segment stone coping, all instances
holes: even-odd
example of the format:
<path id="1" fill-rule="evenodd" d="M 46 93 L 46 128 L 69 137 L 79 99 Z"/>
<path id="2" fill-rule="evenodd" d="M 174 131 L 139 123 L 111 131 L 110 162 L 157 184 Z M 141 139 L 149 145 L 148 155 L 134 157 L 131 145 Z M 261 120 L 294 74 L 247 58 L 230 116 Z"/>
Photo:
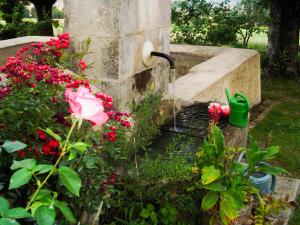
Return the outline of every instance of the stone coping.
<path id="1" fill-rule="evenodd" d="M 249 98 L 252 106 L 258 104 L 261 100 L 260 67 L 260 57 L 258 52 L 256 50 L 206 46 L 178 45 L 171 45 L 171 52 L 184 54 L 188 53 L 212 58 L 191 68 L 188 73 L 175 81 L 176 92 L 175 96 L 181 100 L 183 105 L 188 105 L 197 102 L 217 101 L 222 102 L 227 102 L 224 90 L 227 87 L 231 89 L 232 93 L 239 92 L 245 93 Z M 170 97 L 174 95 L 171 83 L 169 86 L 169 91 Z"/>
<path id="2" fill-rule="evenodd" d="M 23 37 L 16 38 L 5 40 L 0 41 L 0 49 L 3 50 L 1 49 L 12 47 L 18 45 L 28 44 L 34 42 L 45 42 L 49 40 L 54 37 L 46 36 L 25 36 Z"/>
<path id="3" fill-rule="evenodd" d="M 25 47 L 29 45 L 34 42 L 45 42 L 49 40 L 54 37 L 46 36 L 26 36 L 22 37 L 5 40 L 0 41 L 0 66 L 4 65 L 8 57 L 13 56 L 15 56 L 16 52 L 22 47 Z"/>

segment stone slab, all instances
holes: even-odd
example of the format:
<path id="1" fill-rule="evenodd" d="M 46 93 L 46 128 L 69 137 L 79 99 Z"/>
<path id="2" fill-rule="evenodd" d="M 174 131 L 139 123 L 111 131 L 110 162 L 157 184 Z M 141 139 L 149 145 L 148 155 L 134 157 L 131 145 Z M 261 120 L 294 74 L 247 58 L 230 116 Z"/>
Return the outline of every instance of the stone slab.
<path id="1" fill-rule="evenodd" d="M 288 195 L 289 197 L 289 201 L 296 201 L 299 194 L 300 188 L 300 179 L 289 178 L 287 177 L 277 176 L 276 179 L 275 198 L 278 197 L 276 198 L 284 197 Z M 288 225 L 291 220 L 293 216 L 294 210 L 293 208 L 287 208 L 271 219 L 273 219 L 271 223 L 269 224 L 276 225 Z"/>

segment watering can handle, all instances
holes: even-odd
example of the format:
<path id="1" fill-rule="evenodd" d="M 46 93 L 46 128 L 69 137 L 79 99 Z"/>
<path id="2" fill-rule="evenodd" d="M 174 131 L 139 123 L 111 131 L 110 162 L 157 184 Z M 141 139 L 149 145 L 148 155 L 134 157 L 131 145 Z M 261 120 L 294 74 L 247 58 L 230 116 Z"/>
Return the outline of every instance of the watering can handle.
<path id="1" fill-rule="evenodd" d="M 250 107 L 250 103 L 248 99 L 245 95 L 240 93 L 236 93 L 235 96 L 235 97 L 239 97 L 243 98 L 246 102 L 248 106 L 249 109 Z"/>
<path id="2" fill-rule="evenodd" d="M 228 103 L 229 105 L 231 101 L 231 97 L 230 92 L 228 88 L 226 88 L 225 91 L 227 97 Z"/>

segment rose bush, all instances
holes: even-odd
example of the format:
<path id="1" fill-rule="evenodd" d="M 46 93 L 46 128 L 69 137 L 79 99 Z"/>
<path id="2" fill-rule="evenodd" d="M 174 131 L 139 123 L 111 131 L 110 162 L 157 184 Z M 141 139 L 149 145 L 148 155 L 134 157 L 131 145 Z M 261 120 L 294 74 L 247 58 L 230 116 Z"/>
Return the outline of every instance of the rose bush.
<path id="1" fill-rule="evenodd" d="M 13 188 L 3 190 L 6 194 L 22 197 L 11 199 L 11 203 L 24 205 L 25 196 L 32 196 L 26 208 L 31 211 L 33 216 L 36 209 L 36 205 L 41 204 L 39 199 L 45 188 L 50 191 L 45 198 L 53 198 L 52 204 L 44 201 L 43 205 L 60 209 L 63 215 L 69 214 L 68 220 L 74 221 L 74 217 L 70 217 L 70 210 L 57 199 L 57 192 L 62 199 L 69 199 L 72 203 L 72 210 L 80 215 L 84 209 L 95 209 L 86 200 L 88 195 L 98 193 L 100 198 L 107 195 L 109 188 L 115 184 L 117 178 L 114 159 L 124 159 L 124 152 L 120 151 L 121 145 L 125 143 L 129 136 L 125 133 L 131 132 L 132 120 L 128 112 L 113 112 L 113 98 L 105 93 L 98 92 L 95 96 L 91 93 L 89 82 L 85 77 L 84 73 L 88 66 L 82 58 L 88 51 L 86 45 L 81 53 L 71 53 L 74 57 L 70 56 L 68 48 L 70 41 L 68 34 L 62 34 L 57 38 L 53 38 L 45 43 L 35 43 L 17 52 L 15 57 L 9 57 L 5 65 L 1 67 L 1 71 L 4 75 L 4 82 L 0 84 L 0 145 L 7 139 L 24 141 L 25 145 L 20 149 L 9 152 L 3 151 L 0 163 L 1 171 L 6 173 L 0 179 L 0 183 L 9 183 L 10 173 L 4 172 L 9 170 L 13 159 L 20 163 L 33 162 L 32 166 L 23 168 L 27 176 L 35 177 L 35 181 L 31 180 L 22 181 L 22 185 L 17 185 L 18 191 Z M 61 185 L 64 181 L 57 182 L 51 175 L 58 174 L 60 179 L 64 179 L 65 174 L 59 174 L 59 169 L 64 166 L 74 170 L 63 169 L 77 180 L 76 188 L 69 185 L 65 185 L 69 192 L 61 193 Z M 83 178 L 81 198 L 78 202 L 74 201 L 74 195 L 79 195 L 78 183 L 79 177 Z M 77 69 L 70 66 L 75 58 L 79 61 L 78 69 L 80 76 L 65 69 Z M 91 124 L 102 128 L 97 130 L 91 129 Z M 82 129 L 74 129 L 75 124 L 79 125 Z M 44 168 L 42 173 L 35 167 Z M 34 192 L 34 182 L 37 188 Z M 82 202 L 84 207 L 80 209 Z M 40 129 L 47 126 L 47 129 Z M 94 185 L 90 184 L 99 181 Z"/>

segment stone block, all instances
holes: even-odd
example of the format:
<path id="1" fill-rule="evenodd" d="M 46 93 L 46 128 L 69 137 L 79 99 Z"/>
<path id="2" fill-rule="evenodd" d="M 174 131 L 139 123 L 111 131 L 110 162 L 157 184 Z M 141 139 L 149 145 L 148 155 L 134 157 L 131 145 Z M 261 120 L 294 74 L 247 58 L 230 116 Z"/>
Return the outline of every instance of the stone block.
<path id="1" fill-rule="evenodd" d="M 87 1 L 77 0 L 64 0 L 65 27 L 65 29 L 72 37 L 79 34 L 83 34 L 87 36 L 94 37 L 92 36 L 101 37 L 110 37 L 119 35 L 119 0 L 91 0 Z"/>
<path id="2" fill-rule="evenodd" d="M 153 31 L 149 32 L 145 32 L 137 35 L 131 35 L 120 39 L 119 47 L 120 45 L 119 54 L 120 52 L 119 59 L 119 78 L 129 77 L 133 75 L 141 72 L 147 69 L 142 62 L 142 50 L 143 46 L 146 41 L 151 41 L 157 51 L 161 51 L 167 53 L 169 52 L 170 33 L 169 29 L 160 29 Z M 154 58 L 153 65 L 158 64 L 159 60 Z"/>
<path id="3" fill-rule="evenodd" d="M 130 77 L 122 79 L 104 79 L 93 84 L 96 89 L 107 93 L 113 96 L 115 101 L 114 106 L 119 110 L 129 110 L 130 106 L 133 101 L 137 103 L 140 102 L 148 91 L 158 91 L 167 92 L 168 85 L 169 81 L 169 64 L 166 62 L 160 62 L 154 67 L 143 71 Z"/>
<path id="4" fill-rule="evenodd" d="M 81 43 L 89 38 L 91 39 L 91 43 L 89 48 L 89 52 L 84 58 L 89 64 L 92 63 L 93 68 L 86 71 L 86 73 L 90 79 L 108 79 L 106 78 L 113 79 L 117 79 L 118 77 L 119 69 L 118 71 L 120 61 L 119 60 L 119 39 L 115 38 L 109 38 L 95 37 L 81 36 L 79 35 L 72 38 L 72 43 L 73 47 L 76 51 L 80 51 L 81 47 Z"/>
<path id="5" fill-rule="evenodd" d="M 171 24 L 170 20 L 171 14 L 171 1 L 169 0 L 122 0 L 120 8 L 120 35 L 125 35 L 136 34 L 147 31 L 151 30 L 155 30 L 161 28 L 168 28 Z"/>

